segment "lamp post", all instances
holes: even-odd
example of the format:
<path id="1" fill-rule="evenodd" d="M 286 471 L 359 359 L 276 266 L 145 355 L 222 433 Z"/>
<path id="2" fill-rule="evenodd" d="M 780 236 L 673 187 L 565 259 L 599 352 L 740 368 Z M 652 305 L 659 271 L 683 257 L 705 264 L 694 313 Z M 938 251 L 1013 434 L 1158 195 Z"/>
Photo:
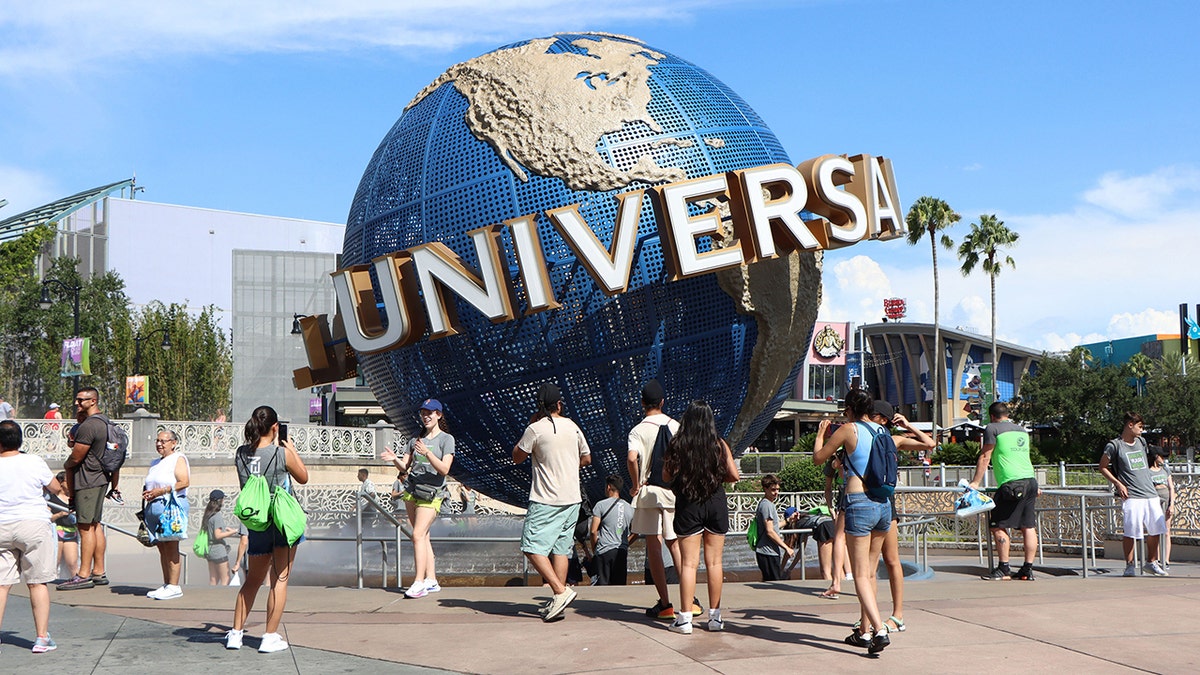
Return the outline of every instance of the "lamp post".
<path id="1" fill-rule="evenodd" d="M 73 300 L 74 337 L 80 337 L 80 292 L 83 288 L 79 285 L 72 286 L 56 279 L 44 279 L 42 283 L 41 296 L 38 307 L 43 310 L 49 310 L 53 304 L 50 292 L 50 286 L 55 286 L 62 292 L 72 294 Z M 79 392 L 79 376 L 72 376 L 72 394 Z"/>
<path id="2" fill-rule="evenodd" d="M 140 375 L 141 347 L 142 342 L 159 333 L 163 333 L 163 339 L 160 347 L 165 351 L 169 350 L 171 346 L 168 329 L 162 328 L 150 332 L 145 335 L 139 335 L 134 337 L 135 348 L 134 375 Z"/>

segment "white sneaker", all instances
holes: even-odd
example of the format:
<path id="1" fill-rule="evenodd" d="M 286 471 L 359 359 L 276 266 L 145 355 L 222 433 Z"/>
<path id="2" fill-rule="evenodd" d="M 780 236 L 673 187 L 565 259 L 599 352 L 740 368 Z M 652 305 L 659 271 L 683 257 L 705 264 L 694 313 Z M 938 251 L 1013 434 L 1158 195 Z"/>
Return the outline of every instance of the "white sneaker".
<path id="1" fill-rule="evenodd" d="M 417 580 L 404 592 L 405 596 L 409 598 L 419 598 L 427 595 L 426 584 L 425 580 Z"/>
<path id="2" fill-rule="evenodd" d="M 287 650 L 289 646 L 279 633 L 264 633 L 261 642 L 259 649 L 259 653 L 272 653 Z"/>
<path id="3" fill-rule="evenodd" d="M 711 617 L 708 621 L 707 627 L 710 632 L 719 632 L 724 630 L 724 624 L 723 620 L 712 618 Z"/>
<path id="4" fill-rule="evenodd" d="M 181 597 L 183 595 L 181 587 L 177 585 L 164 585 L 164 586 L 148 593 L 147 596 L 156 600 L 167 600 Z"/>
<path id="5" fill-rule="evenodd" d="M 226 639 L 226 649 L 237 650 L 242 648 L 244 631 L 242 630 L 231 629 L 227 632 Z"/>
<path id="6" fill-rule="evenodd" d="M 693 630 L 692 622 L 690 621 L 684 623 L 672 622 L 669 626 L 669 631 L 680 634 L 688 635 L 692 634 Z"/>
<path id="7" fill-rule="evenodd" d="M 166 587 L 166 585 L 163 585 L 146 593 L 146 597 L 153 599 L 158 599 L 158 597 L 163 591 Z"/>
<path id="8" fill-rule="evenodd" d="M 556 594 L 552 596 L 551 603 L 546 613 L 542 619 L 547 622 L 553 621 L 562 615 L 565 610 L 577 597 L 577 593 L 571 588 L 567 587 L 562 594 Z"/>
<path id="9" fill-rule="evenodd" d="M 441 591 L 442 589 L 440 585 L 436 580 L 432 580 L 426 579 L 425 581 L 426 585 L 425 588 L 426 593 L 436 593 Z"/>
<path id="10" fill-rule="evenodd" d="M 1137 575 L 1137 568 L 1135 564 L 1131 563 L 1126 565 L 1122 576 L 1128 577 L 1132 577 Z"/>
<path id="11" fill-rule="evenodd" d="M 1155 576 L 1167 576 L 1168 573 L 1164 570 L 1159 561 L 1155 560 L 1148 563 L 1143 568 L 1146 572 Z"/>

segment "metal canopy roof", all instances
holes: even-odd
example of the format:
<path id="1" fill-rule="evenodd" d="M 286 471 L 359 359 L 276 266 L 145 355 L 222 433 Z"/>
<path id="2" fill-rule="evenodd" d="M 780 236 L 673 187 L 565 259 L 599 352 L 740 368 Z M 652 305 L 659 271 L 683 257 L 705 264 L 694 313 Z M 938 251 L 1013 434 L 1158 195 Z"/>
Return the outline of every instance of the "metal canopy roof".
<path id="1" fill-rule="evenodd" d="M 133 185 L 133 178 L 90 189 L 71 196 L 60 199 L 0 221 L 0 243 L 17 239 L 31 229 L 43 224 L 60 221 L 71 214 L 103 198 L 116 191 Z"/>

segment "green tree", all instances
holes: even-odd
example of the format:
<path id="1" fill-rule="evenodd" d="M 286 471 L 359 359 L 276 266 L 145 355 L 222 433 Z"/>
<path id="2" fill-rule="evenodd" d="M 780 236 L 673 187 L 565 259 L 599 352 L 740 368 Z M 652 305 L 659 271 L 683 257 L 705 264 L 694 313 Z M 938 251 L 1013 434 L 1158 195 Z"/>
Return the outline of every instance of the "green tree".
<path id="1" fill-rule="evenodd" d="M 1127 364 L 1134 378 L 1136 378 L 1136 387 L 1138 395 L 1142 395 L 1146 379 L 1155 369 L 1155 361 L 1143 353 L 1139 352 L 1131 356 Z"/>
<path id="2" fill-rule="evenodd" d="M 1015 269 L 1015 260 L 1010 256 L 998 259 L 1000 249 L 1014 246 L 1019 238 L 1019 234 L 1009 229 L 994 215 L 981 215 L 978 223 L 972 223 L 970 232 L 965 236 L 958 249 L 958 256 L 962 262 L 961 271 L 964 276 L 968 276 L 978 265 L 989 278 L 991 309 L 991 361 L 993 365 L 994 375 L 998 373 L 999 366 L 996 333 L 996 279 L 1005 264 Z M 997 400 L 996 382 L 998 377 L 992 376 L 992 401 Z"/>
<path id="3" fill-rule="evenodd" d="M 1104 444 L 1120 432 L 1125 411 L 1136 410 L 1138 402 L 1129 383 L 1130 371 L 1126 366 L 1093 367 L 1090 352 L 1079 346 L 1064 355 L 1044 356 L 1035 373 L 1024 376 L 1021 387 L 1022 396 L 1015 402 L 1014 419 L 1053 429 L 1059 436 L 1059 444 L 1046 444 L 1047 460 L 1090 463 L 1097 461 Z"/>
<path id="4" fill-rule="evenodd" d="M 811 455 L 785 465 L 778 475 L 782 484 L 782 491 L 789 492 L 808 492 L 824 490 L 824 480 L 823 467 L 813 463 Z"/>
<path id="5" fill-rule="evenodd" d="M 931 246 L 934 289 L 934 331 L 933 362 L 929 364 L 933 388 L 933 426 L 935 438 L 938 432 L 942 406 L 945 402 L 945 396 L 941 392 L 941 381 L 945 375 L 942 365 L 943 352 L 940 341 L 939 305 L 940 293 L 937 259 L 937 248 L 939 243 L 947 250 L 953 249 L 953 241 L 943 231 L 962 218 L 943 200 L 923 195 L 914 202 L 906 216 L 906 225 L 908 229 L 907 241 L 911 245 L 917 245 L 927 233 Z"/>
<path id="6" fill-rule="evenodd" d="M 1147 420 L 1149 428 L 1159 428 L 1166 436 L 1178 436 L 1185 446 L 1200 442 L 1200 419 L 1195 412 L 1200 409 L 1200 361 L 1189 355 L 1185 368 L 1179 360 L 1173 359 L 1152 360 L 1146 371 L 1145 393 L 1138 403 L 1145 406 L 1143 413 Z"/>
<path id="7" fill-rule="evenodd" d="M 215 306 L 206 307 L 196 316 L 179 304 L 166 305 L 156 301 L 148 304 L 132 319 L 136 335 L 141 337 L 140 374 L 147 376 L 150 387 L 147 409 L 158 413 L 165 419 L 209 420 L 229 407 L 232 378 L 232 353 L 230 340 L 217 323 Z M 132 340 L 122 362 L 123 372 L 133 375 L 137 349 Z M 170 349 L 163 350 L 161 329 L 170 336 Z"/>

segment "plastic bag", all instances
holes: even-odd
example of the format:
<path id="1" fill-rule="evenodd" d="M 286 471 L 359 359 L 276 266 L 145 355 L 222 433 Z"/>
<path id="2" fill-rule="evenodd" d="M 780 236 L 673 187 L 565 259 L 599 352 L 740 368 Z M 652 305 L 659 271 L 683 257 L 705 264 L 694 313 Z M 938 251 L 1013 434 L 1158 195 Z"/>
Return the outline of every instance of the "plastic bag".
<path id="1" fill-rule="evenodd" d="M 963 492 L 958 498 L 955 504 L 956 513 L 957 517 L 967 517 L 995 509 L 995 502 L 991 498 L 972 488 L 966 480 L 959 480 L 959 486 L 963 488 Z"/>
<path id="2" fill-rule="evenodd" d="M 242 585 L 242 581 L 240 571 L 233 571 L 230 576 L 230 579 L 228 585 L 232 587 L 239 587 Z"/>

